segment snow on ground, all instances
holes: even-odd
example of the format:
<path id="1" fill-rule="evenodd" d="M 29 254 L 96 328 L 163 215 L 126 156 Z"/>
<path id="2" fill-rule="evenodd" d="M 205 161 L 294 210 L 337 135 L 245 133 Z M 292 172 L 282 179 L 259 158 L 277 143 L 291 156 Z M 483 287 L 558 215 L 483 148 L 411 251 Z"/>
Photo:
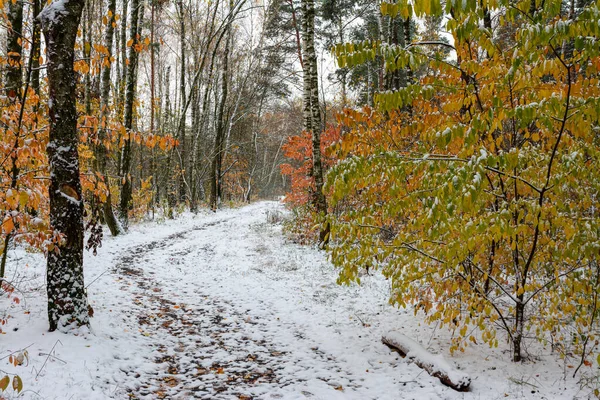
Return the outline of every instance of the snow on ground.
<path id="1" fill-rule="evenodd" d="M 281 212 L 283 207 L 275 202 L 261 202 L 239 209 L 193 215 L 189 213 L 174 221 L 135 225 L 125 237 L 106 238 L 96 257 L 86 252 L 85 269 L 89 298 L 94 310 L 91 331 L 75 336 L 48 332 L 44 306 L 44 257 L 17 249 L 10 255 L 8 276 L 24 291 L 20 305 L 0 298 L 0 317 L 11 314 L 0 338 L 0 371 L 22 376 L 25 388 L 20 398 L 33 399 L 192 399 L 508 399 L 562 399 L 587 398 L 588 391 L 580 390 L 565 364 L 540 346 L 531 349 L 539 360 L 518 365 L 511 363 L 507 345 L 493 350 L 485 346 L 471 346 L 466 352 L 449 356 L 450 333 L 425 324 L 409 310 L 399 310 L 387 304 L 390 283 L 380 276 L 364 276 L 362 286 L 337 286 L 335 271 L 322 251 L 285 242 L 280 225 L 267 223 L 267 213 Z M 380 342 L 382 333 L 395 329 L 412 338 L 434 353 L 442 353 L 449 362 L 472 376 L 471 392 L 457 393 L 413 364 L 408 363 Z M 7 356 L 26 347 L 30 361 L 19 367 L 9 365 Z M 4 397 L 13 397 L 9 388 Z"/>

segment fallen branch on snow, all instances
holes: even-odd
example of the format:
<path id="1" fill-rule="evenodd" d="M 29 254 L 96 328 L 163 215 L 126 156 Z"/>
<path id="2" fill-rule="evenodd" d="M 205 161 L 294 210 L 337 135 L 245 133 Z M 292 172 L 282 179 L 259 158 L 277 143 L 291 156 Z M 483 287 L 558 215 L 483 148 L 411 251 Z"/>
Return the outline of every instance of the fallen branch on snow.
<path id="1" fill-rule="evenodd" d="M 418 343 L 404 335 L 396 331 L 391 331 L 382 336 L 382 342 L 386 345 L 396 350 L 404 357 L 406 357 L 417 365 L 425 370 L 432 376 L 436 377 L 444 384 L 458 391 L 468 391 L 472 379 L 465 373 L 455 369 L 440 355 L 435 355 L 429 352 Z"/>

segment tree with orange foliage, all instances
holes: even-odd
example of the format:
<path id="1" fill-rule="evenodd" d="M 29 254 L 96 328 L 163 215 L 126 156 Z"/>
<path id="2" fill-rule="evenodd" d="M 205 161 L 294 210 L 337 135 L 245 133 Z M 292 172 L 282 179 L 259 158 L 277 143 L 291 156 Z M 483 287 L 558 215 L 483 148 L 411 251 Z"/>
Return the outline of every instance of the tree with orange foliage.
<path id="1" fill-rule="evenodd" d="M 313 163 L 313 135 L 309 132 L 304 132 L 300 135 L 290 137 L 283 147 L 284 155 L 293 163 L 285 163 L 280 166 L 282 174 L 289 177 L 291 181 L 290 190 L 286 195 L 285 202 L 300 214 L 298 222 L 303 221 L 296 229 L 297 233 L 307 230 L 306 235 L 307 240 L 311 241 L 316 239 L 319 232 L 315 231 L 314 216 L 311 211 L 317 195 L 317 187 L 312 173 Z M 325 171 L 337 162 L 337 156 L 326 150 L 340 139 L 340 127 L 330 126 L 321 134 L 320 146 L 323 156 L 323 165 Z"/>

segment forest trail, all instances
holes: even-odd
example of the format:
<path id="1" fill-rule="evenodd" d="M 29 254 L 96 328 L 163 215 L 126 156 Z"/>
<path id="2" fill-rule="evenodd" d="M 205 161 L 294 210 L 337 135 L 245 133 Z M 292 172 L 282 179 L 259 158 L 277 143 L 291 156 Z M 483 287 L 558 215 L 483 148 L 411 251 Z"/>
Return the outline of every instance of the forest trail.
<path id="1" fill-rule="evenodd" d="M 140 333 L 145 343 L 139 364 L 120 369 L 126 377 L 129 397 L 137 399 L 150 398 L 288 398 L 290 390 L 299 398 L 345 397 L 356 392 L 357 398 L 379 398 L 372 389 L 362 391 L 364 378 L 359 378 L 354 367 L 349 368 L 334 352 L 320 350 L 323 343 L 311 335 L 302 321 L 310 309 L 300 287 L 292 287 L 295 275 L 307 268 L 322 269 L 320 263 L 300 267 L 301 259 L 292 250 L 299 248 L 274 246 L 273 227 L 267 224 L 267 213 L 281 214 L 278 203 L 262 203 L 222 214 L 217 214 L 193 227 L 125 249 L 118 259 L 116 271 L 121 289 L 131 295 L 132 304 L 124 322 L 128 330 Z M 326 341 L 340 335 L 336 326 L 323 317 L 321 331 Z M 324 302 L 318 291 L 311 296 L 310 301 Z M 156 368 L 141 371 L 140 366 L 153 364 Z M 362 360 L 366 371 L 370 369 L 368 360 Z M 327 281 L 323 281 L 324 288 L 332 284 Z M 281 285 L 285 290 L 272 290 Z"/>
<path id="2" fill-rule="evenodd" d="M 209 245 L 194 249 L 169 251 L 170 247 L 176 246 L 178 241 L 190 240 L 189 236 L 221 226 L 231 218 L 200 225 L 190 230 L 170 235 L 166 238 L 139 245 L 125 251 L 116 272 L 124 277 L 123 289 L 133 293 L 134 303 L 130 323 L 134 330 L 136 326 L 141 333 L 156 339 L 151 343 L 149 353 L 144 355 L 147 360 L 162 365 L 162 373 L 143 376 L 136 370 L 122 371 L 143 382 L 138 388 L 130 389 L 130 397 L 135 398 L 151 397 L 166 398 L 213 398 L 219 394 L 244 398 L 242 391 L 245 385 L 252 385 L 258 382 L 278 383 L 273 370 L 277 369 L 276 360 L 285 354 L 263 339 L 256 340 L 254 321 L 248 316 L 241 313 L 225 298 L 210 296 L 202 293 L 202 286 L 195 289 L 190 297 L 188 291 L 178 292 L 173 286 L 177 281 L 162 284 L 154 277 L 156 268 L 184 263 L 207 264 L 211 262 Z M 160 264 L 148 258 L 158 252 L 163 253 Z M 226 380 L 219 377 L 227 374 Z M 194 280 L 184 276 L 186 281 Z M 261 323 L 259 330 L 265 330 Z"/>

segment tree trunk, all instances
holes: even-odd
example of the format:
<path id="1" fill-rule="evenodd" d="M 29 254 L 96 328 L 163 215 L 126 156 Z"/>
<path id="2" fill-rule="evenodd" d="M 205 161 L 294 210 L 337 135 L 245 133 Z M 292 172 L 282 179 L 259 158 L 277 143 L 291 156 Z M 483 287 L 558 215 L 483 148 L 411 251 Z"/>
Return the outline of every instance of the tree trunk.
<path id="1" fill-rule="evenodd" d="M 127 73 L 127 61 L 126 50 L 127 34 L 126 36 L 128 6 L 129 0 L 122 0 L 121 26 L 120 27 L 120 43 L 117 43 L 117 53 L 119 53 L 121 61 L 120 66 L 120 75 L 117 76 L 117 87 L 118 89 L 117 114 L 120 121 L 123 117 L 123 111 L 125 99 L 125 84 Z M 119 160 L 119 170 L 121 169 Z"/>
<path id="2" fill-rule="evenodd" d="M 185 174 L 186 158 L 186 145 L 185 141 L 186 121 L 186 113 L 187 109 L 186 104 L 185 69 L 186 65 L 185 50 L 185 25 L 183 1 L 179 0 L 177 4 L 179 9 L 180 27 L 180 58 L 181 56 L 180 83 L 181 112 L 178 136 L 179 143 L 178 147 L 179 157 L 179 201 L 184 203 L 186 196 Z"/>
<path id="3" fill-rule="evenodd" d="M 109 60 L 109 64 L 104 64 L 101 77 L 101 105 L 100 103 L 101 121 L 100 128 L 98 132 L 98 142 L 95 149 L 96 167 L 107 187 L 106 194 L 106 199 L 102 205 L 103 217 L 112 235 L 116 236 L 121 233 L 121 229 L 113 211 L 110 188 L 110 184 L 107 173 L 107 150 L 105 144 L 107 130 L 110 112 L 110 79 L 111 67 L 110 60 L 112 56 L 113 38 L 115 30 L 113 24 L 116 12 L 116 0 L 109 0 L 108 6 L 108 10 L 111 17 L 108 22 L 105 39 L 105 46 L 108 52 L 106 56 Z"/>
<path id="4" fill-rule="evenodd" d="M 202 115 L 200 119 L 199 128 L 204 133 L 208 132 L 209 115 L 209 111 L 211 107 L 210 102 L 210 93 L 212 84 L 214 67 L 215 54 L 213 54 L 211 58 L 211 62 L 210 64 L 203 97 L 202 108 Z M 199 173 L 201 169 L 201 161 L 206 158 L 204 153 L 203 155 L 203 149 L 200 145 L 200 134 L 198 134 L 195 151 L 196 155 L 196 161 L 194 166 L 195 174 L 194 181 L 196 182 L 194 187 L 195 189 L 193 196 L 199 200 L 200 199 L 205 200 L 204 184 L 202 178 L 204 174 L 200 175 Z"/>
<path id="5" fill-rule="evenodd" d="M 164 183 L 164 189 L 166 197 L 168 209 L 167 214 L 169 218 L 173 218 L 173 210 L 175 206 L 176 198 L 173 192 L 172 181 L 170 174 L 172 166 L 172 161 L 174 150 L 170 150 L 168 154 L 166 173 L 167 175 L 167 182 Z M 172 110 L 170 98 L 170 85 L 171 67 L 168 65 L 165 80 L 165 87 L 164 91 L 166 99 L 165 100 L 165 106 L 163 118 L 163 128 L 165 128 L 171 119 Z"/>
<path id="6" fill-rule="evenodd" d="M 411 18 L 410 16 L 403 21 L 404 42 L 407 47 L 412 42 L 411 25 Z M 406 85 L 408 85 L 412 83 L 413 76 L 412 71 L 410 65 L 407 65 L 406 70 Z"/>
<path id="7" fill-rule="evenodd" d="M 51 228 L 62 235 L 62 240 L 48 253 L 47 276 L 48 312 L 50 331 L 72 327 L 85 326 L 89 324 L 88 306 L 84 283 L 83 266 L 83 241 L 84 235 L 82 191 L 79 174 L 78 143 L 74 62 L 74 47 L 79 24 L 85 0 L 66 0 L 52 3 L 45 8 L 40 15 L 46 42 L 47 70 L 49 93 L 49 118 L 50 122 L 49 143 L 47 147 L 51 178 L 49 191 Z"/>
<path id="8" fill-rule="evenodd" d="M 522 359 L 522 351 L 521 346 L 522 342 L 524 325 L 525 319 L 525 312 L 524 297 L 522 294 L 516 297 L 518 301 L 515 305 L 515 327 L 514 332 L 512 336 L 513 348 L 513 362 L 520 362 Z"/>
<path id="9" fill-rule="evenodd" d="M 124 111 L 124 126 L 126 130 L 126 136 L 122 150 L 121 165 L 121 178 L 122 182 L 119 215 L 124 229 L 127 229 L 129 220 L 128 213 L 132 206 L 132 185 L 130 173 L 132 157 L 132 144 L 131 137 L 133 126 L 133 108 L 135 96 L 136 82 L 136 72 L 138 61 L 138 53 L 135 49 L 135 45 L 138 41 L 138 37 L 137 39 L 140 3 L 139 0 L 132 0 L 131 5 L 131 13 L 130 38 L 133 41 L 129 49 L 126 79 L 126 89 Z"/>
<path id="10" fill-rule="evenodd" d="M 308 64 L 308 70 L 305 69 L 305 75 L 308 71 L 309 79 L 304 78 L 304 84 L 309 86 L 310 106 L 312 137 L 313 165 L 312 174 L 315 181 L 315 191 L 314 204 L 317 212 L 324 215 L 327 215 L 327 206 L 323 188 L 324 184 L 320 145 L 321 141 L 320 138 L 322 129 L 319 102 L 319 88 L 317 62 L 314 43 L 314 19 L 315 15 L 314 0 L 303 0 L 303 4 L 305 23 L 305 48 L 306 54 L 304 58 L 306 64 Z M 307 95 L 305 87 L 305 100 Z M 305 109 L 305 120 L 307 117 Z"/>
<path id="11" fill-rule="evenodd" d="M 91 51 L 92 47 L 91 38 L 91 14 L 90 7 L 93 5 L 87 0 L 84 9 L 84 19 L 82 24 L 83 50 L 84 61 L 91 67 Z M 84 97 L 85 113 L 88 117 L 91 115 L 91 73 L 84 73 Z"/>
<path id="12" fill-rule="evenodd" d="M 155 58 L 155 38 L 154 34 L 155 30 L 155 2 L 151 0 L 151 11 L 150 34 L 150 113 L 150 134 L 155 135 Z M 156 200 L 155 196 L 157 184 L 156 183 L 155 158 L 155 151 L 153 147 L 150 151 L 151 155 L 150 158 L 151 188 L 151 202 L 152 218 L 154 219 L 155 206 Z"/>
<path id="13" fill-rule="evenodd" d="M 342 108 L 346 108 L 348 104 L 348 89 L 347 91 L 348 83 L 348 76 L 349 72 L 348 68 L 342 68 L 338 70 L 341 74 L 340 78 L 341 90 L 341 96 L 342 96 L 341 100 L 342 104 L 341 103 Z M 339 43 L 346 43 L 346 39 L 344 33 L 344 27 L 342 18 L 340 17 L 337 24 L 338 30 L 338 35 Z"/>
<path id="14" fill-rule="evenodd" d="M 8 2 L 8 17 L 9 27 L 6 34 L 7 38 L 7 64 L 5 86 L 5 91 L 8 97 L 13 100 L 20 99 L 22 86 L 22 47 L 21 43 L 23 23 L 23 2 L 20 0 Z"/>
<path id="15" fill-rule="evenodd" d="M 190 150 L 191 154 L 187 171 L 187 181 L 190 186 L 190 195 L 189 199 L 190 203 L 190 211 L 196 213 L 198 209 L 197 207 L 196 188 L 194 173 L 197 153 L 195 151 L 199 141 L 199 127 L 200 119 L 198 86 L 194 86 L 191 91 L 190 95 L 192 96 L 191 117 L 192 124 L 191 127 L 191 137 Z M 197 59 L 195 64 L 198 64 Z"/>
<path id="16" fill-rule="evenodd" d="M 311 79 L 310 75 L 311 67 L 310 61 L 308 58 L 308 52 L 307 47 L 309 39 L 308 38 L 308 31 L 307 4 L 307 0 L 303 0 L 302 5 L 302 50 L 304 54 L 302 58 L 306 60 L 301 64 L 303 71 L 303 117 L 304 125 L 303 127 L 306 132 L 313 132 L 313 125 L 311 101 L 312 100 L 311 93 Z"/>
<path id="17" fill-rule="evenodd" d="M 390 331 L 382 336 L 382 342 L 386 345 L 395 350 L 403 357 L 408 357 L 408 359 L 413 361 L 416 365 L 425 370 L 432 376 L 438 378 L 443 384 L 452 388 L 458 391 L 468 391 L 471 381 L 470 376 L 463 372 L 454 368 L 445 360 L 439 355 L 435 355 L 430 353 L 417 342 L 402 334 L 396 331 Z"/>
<path id="18" fill-rule="evenodd" d="M 41 0 L 33 0 L 32 11 L 33 16 L 32 33 L 32 46 L 31 53 L 32 63 L 31 82 L 31 86 L 38 97 L 40 93 L 40 73 L 39 69 L 40 63 L 40 53 L 41 43 L 40 24 L 37 17 L 41 10 Z"/>
<path id="19" fill-rule="evenodd" d="M 216 211 L 220 201 L 222 186 L 221 178 L 226 128 L 225 129 L 226 118 L 224 110 L 228 94 L 228 84 L 229 76 L 228 72 L 229 56 L 231 37 L 231 28 L 232 20 L 227 27 L 228 30 L 223 58 L 221 81 L 221 97 L 217 113 L 217 125 L 211 170 L 211 182 L 210 205 L 212 210 Z"/>
<path id="20" fill-rule="evenodd" d="M 244 195 L 244 202 L 250 203 L 252 192 L 254 175 L 257 167 L 258 153 L 258 137 L 259 129 L 256 125 L 260 122 L 262 114 L 263 106 L 265 100 L 267 88 L 265 86 L 262 91 L 258 108 L 256 117 L 253 121 L 252 128 L 252 155 L 250 159 L 248 170 L 248 177 L 247 186 Z"/>

